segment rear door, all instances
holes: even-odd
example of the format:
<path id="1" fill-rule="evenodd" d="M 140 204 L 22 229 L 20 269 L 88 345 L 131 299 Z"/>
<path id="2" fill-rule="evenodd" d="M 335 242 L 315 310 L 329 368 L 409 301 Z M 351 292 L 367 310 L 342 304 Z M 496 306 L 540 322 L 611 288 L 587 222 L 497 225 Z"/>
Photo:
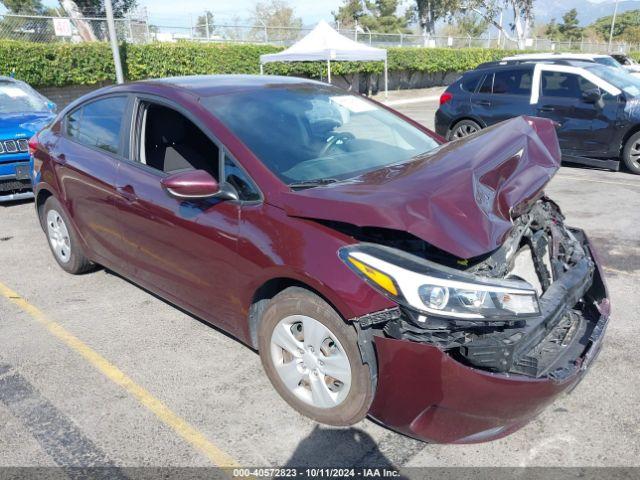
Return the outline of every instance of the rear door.
<path id="1" fill-rule="evenodd" d="M 163 100 L 146 96 L 137 101 L 134 140 L 129 161 L 120 163 L 117 173 L 116 187 L 117 191 L 116 204 L 122 237 L 127 250 L 126 259 L 136 282 L 196 314 L 221 326 L 228 326 L 231 319 L 237 318 L 236 274 L 235 269 L 240 202 L 214 199 L 188 201 L 172 197 L 161 187 L 161 180 L 171 173 L 188 169 L 204 169 L 220 182 L 223 154 L 222 146 L 208 136 L 176 106 Z"/>
<path id="2" fill-rule="evenodd" d="M 534 115 L 534 110 L 530 103 L 531 90 L 532 86 L 533 69 L 533 65 L 525 65 L 507 69 L 503 69 L 495 72 L 493 82 L 491 100 L 492 123 L 497 123 L 515 117 L 522 115 Z"/>
<path id="3" fill-rule="evenodd" d="M 100 263 L 119 270 L 122 251 L 122 244 L 119 233 L 117 215 L 113 208 L 114 204 L 116 172 L 118 163 L 123 157 L 123 153 L 128 147 L 128 137 L 130 104 L 131 98 L 127 95 L 118 94 L 100 98 L 83 104 L 68 113 L 63 120 L 61 136 L 49 153 L 54 163 L 67 210 L 79 233 L 90 250 L 90 255 Z"/>

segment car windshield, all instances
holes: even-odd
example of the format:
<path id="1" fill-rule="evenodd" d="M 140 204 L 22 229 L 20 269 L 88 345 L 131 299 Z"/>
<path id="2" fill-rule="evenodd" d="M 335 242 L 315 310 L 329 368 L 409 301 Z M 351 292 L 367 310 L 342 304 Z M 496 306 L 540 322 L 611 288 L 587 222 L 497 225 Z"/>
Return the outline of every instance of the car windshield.
<path id="1" fill-rule="evenodd" d="M 593 65 L 584 68 L 631 96 L 640 96 L 640 79 L 622 70 L 603 66 L 601 65 Z"/>
<path id="2" fill-rule="evenodd" d="M 30 113 L 47 111 L 48 108 L 46 100 L 29 87 L 18 82 L 4 81 L 0 80 L 0 114 Z"/>
<path id="3" fill-rule="evenodd" d="M 292 186 L 311 183 L 322 184 L 350 178 L 389 165 L 403 162 L 437 147 L 439 143 L 422 131 L 370 101 L 329 86 L 305 85 L 247 91 L 205 98 L 202 103 L 217 117 L 273 172 L 284 182 Z"/>
<path id="4" fill-rule="evenodd" d="M 604 56 L 602 57 L 596 57 L 595 56 L 594 61 L 599 64 L 615 68 L 620 68 L 621 64 L 613 58 L 609 56 Z"/>

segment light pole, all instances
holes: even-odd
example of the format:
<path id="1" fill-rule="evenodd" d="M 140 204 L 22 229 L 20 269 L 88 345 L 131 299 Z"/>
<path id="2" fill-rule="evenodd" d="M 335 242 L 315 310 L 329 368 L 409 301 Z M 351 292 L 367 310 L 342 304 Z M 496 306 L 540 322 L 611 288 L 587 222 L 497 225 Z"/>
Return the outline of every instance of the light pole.
<path id="1" fill-rule="evenodd" d="M 124 83 L 123 72 L 121 62 L 119 49 L 116 34 L 114 21 L 112 4 L 111 0 L 105 0 L 105 8 L 107 19 L 107 24 L 116 73 L 116 79 L 118 84 Z"/>
<path id="2" fill-rule="evenodd" d="M 618 5 L 619 0 L 615 1 L 614 13 L 612 19 L 612 20 L 609 39 L 609 43 L 608 47 L 609 53 L 611 53 L 611 49 L 613 37 L 616 18 Z"/>

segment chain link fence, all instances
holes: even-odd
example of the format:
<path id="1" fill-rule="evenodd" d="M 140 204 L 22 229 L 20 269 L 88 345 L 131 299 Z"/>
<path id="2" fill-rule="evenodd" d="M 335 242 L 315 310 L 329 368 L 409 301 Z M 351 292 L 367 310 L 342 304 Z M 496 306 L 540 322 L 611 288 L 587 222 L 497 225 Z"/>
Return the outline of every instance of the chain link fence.
<path id="1" fill-rule="evenodd" d="M 118 40 L 130 43 L 171 42 L 183 41 L 257 43 L 265 43 L 286 46 L 291 45 L 309 32 L 311 28 L 271 27 L 264 25 L 194 23 L 188 20 L 179 24 L 167 25 L 151 23 L 146 14 L 115 19 Z M 76 18 L 32 16 L 0 14 L 0 39 L 22 40 L 42 43 L 63 42 L 108 41 L 107 19 L 90 17 Z M 346 29 L 337 29 L 342 34 L 363 43 L 382 48 L 394 47 L 491 48 L 518 49 L 516 43 L 503 36 L 470 37 L 436 36 L 427 37 L 419 34 L 365 32 Z M 615 42 L 610 47 L 608 43 L 596 43 L 584 41 L 556 41 L 544 38 L 531 38 L 526 41 L 527 49 L 542 51 L 604 53 L 611 51 L 623 53 L 640 49 L 640 45 Z"/>

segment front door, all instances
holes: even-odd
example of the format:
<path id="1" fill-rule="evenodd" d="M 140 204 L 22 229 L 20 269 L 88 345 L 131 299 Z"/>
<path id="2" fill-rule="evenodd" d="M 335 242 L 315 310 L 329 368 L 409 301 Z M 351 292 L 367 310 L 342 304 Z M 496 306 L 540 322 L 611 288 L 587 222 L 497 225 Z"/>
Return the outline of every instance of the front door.
<path id="1" fill-rule="evenodd" d="M 620 107 L 617 96 L 605 90 L 570 67 L 546 66 L 540 72 L 539 98 L 536 105 L 537 116 L 553 119 L 558 125 L 557 130 L 560 146 L 564 155 L 591 156 L 607 156 L 611 149 L 612 139 L 616 134 L 616 125 L 617 111 Z M 596 90 L 602 93 L 602 102 L 592 103 L 587 102 L 584 97 L 585 93 Z"/>
<path id="2" fill-rule="evenodd" d="M 116 202 L 123 240 L 127 244 L 131 275 L 138 283 L 203 318 L 223 327 L 233 318 L 235 276 L 234 265 L 240 209 L 239 202 L 212 199 L 189 201 L 172 197 L 161 186 L 161 179 L 173 172 L 188 169 L 205 169 L 219 180 L 221 149 L 192 122 L 176 110 L 160 104 L 144 101 L 138 106 L 135 156 L 129 161 L 120 163 L 117 173 L 116 186 L 118 193 Z"/>

